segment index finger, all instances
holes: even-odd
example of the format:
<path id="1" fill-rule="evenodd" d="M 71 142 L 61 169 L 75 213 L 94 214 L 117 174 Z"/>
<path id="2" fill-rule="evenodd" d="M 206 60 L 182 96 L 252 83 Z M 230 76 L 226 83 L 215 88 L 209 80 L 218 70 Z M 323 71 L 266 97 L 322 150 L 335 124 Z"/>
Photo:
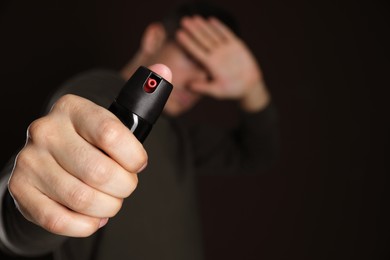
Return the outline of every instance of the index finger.
<path id="1" fill-rule="evenodd" d="M 210 23 L 215 31 L 217 31 L 227 40 L 231 39 L 237 36 L 232 32 L 230 28 L 223 23 L 221 21 L 214 17 L 210 17 L 209 19 Z"/>
<path id="2" fill-rule="evenodd" d="M 125 169 L 130 172 L 135 173 L 139 171 L 146 166 L 147 160 L 147 155 L 142 145 L 133 134 L 116 116 L 106 109 L 97 105 L 90 101 L 81 97 L 70 95 L 66 95 L 59 100 L 57 106 L 61 109 L 66 110 L 68 114 L 75 131 L 88 142 L 102 150 Z"/>

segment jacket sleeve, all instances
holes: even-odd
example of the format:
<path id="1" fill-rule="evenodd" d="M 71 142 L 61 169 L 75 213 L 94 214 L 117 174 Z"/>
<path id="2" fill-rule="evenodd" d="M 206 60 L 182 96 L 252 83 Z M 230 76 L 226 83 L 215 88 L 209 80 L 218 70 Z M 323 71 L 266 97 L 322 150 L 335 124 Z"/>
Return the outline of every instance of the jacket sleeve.
<path id="1" fill-rule="evenodd" d="M 35 256 L 47 254 L 53 251 L 57 248 L 68 238 L 53 234 L 34 224 L 25 219 L 17 208 L 12 197 L 9 192 L 7 186 L 8 180 L 11 175 L 16 156 L 15 155 L 1 172 L 0 179 L 0 199 L 1 203 L 0 212 L 0 249 L 4 252 L 11 255 L 28 256 Z M 76 76 L 67 81 L 51 96 L 46 107 L 45 111 L 48 112 L 57 99 L 66 94 L 73 94 L 81 96 L 90 100 L 104 107 L 108 107 L 115 97 L 125 82 L 116 72 L 104 70 L 92 70 Z"/>
<path id="2" fill-rule="evenodd" d="M 201 126 L 193 131 L 192 136 L 195 159 L 195 163 L 197 170 L 200 174 L 259 174 L 269 169 L 278 157 L 280 141 L 279 136 L 277 111 L 271 102 L 266 108 L 259 112 L 254 113 L 240 112 L 239 121 L 238 125 L 234 128 L 228 130 L 215 127 L 209 127 Z"/>

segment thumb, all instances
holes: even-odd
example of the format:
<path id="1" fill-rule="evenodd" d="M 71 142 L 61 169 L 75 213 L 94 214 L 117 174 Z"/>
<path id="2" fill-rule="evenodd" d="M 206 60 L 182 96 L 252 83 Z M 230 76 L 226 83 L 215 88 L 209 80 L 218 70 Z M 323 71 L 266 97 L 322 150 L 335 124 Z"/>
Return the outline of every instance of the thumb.
<path id="1" fill-rule="evenodd" d="M 171 71 L 166 65 L 162 64 L 154 64 L 148 67 L 148 68 L 165 79 L 166 80 L 170 82 L 172 82 L 172 73 Z"/>

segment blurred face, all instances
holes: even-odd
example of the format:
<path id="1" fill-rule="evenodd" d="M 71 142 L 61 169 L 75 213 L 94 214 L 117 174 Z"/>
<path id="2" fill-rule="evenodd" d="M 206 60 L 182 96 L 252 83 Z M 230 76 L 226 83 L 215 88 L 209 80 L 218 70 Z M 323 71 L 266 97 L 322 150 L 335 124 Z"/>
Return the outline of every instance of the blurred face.
<path id="1" fill-rule="evenodd" d="M 162 63 L 166 65 L 171 69 L 173 77 L 172 81 L 173 89 L 164 109 L 165 113 L 171 116 L 177 116 L 182 114 L 192 108 L 198 102 L 201 97 L 201 95 L 191 90 L 191 83 L 200 80 L 206 80 L 207 73 L 178 45 L 173 40 L 165 43 L 159 53 L 155 58 L 154 63 Z"/>

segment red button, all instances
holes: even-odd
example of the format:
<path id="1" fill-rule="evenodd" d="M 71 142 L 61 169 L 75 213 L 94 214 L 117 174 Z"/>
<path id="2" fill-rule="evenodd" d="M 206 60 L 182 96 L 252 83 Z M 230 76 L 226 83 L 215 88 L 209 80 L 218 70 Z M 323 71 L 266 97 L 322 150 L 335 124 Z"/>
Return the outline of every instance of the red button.
<path id="1" fill-rule="evenodd" d="M 156 80 L 152 78 L 148 78 L 144 86 L 144 90 L 148 93 L 153 93 L 157 86 L 157 82 Z"/>

